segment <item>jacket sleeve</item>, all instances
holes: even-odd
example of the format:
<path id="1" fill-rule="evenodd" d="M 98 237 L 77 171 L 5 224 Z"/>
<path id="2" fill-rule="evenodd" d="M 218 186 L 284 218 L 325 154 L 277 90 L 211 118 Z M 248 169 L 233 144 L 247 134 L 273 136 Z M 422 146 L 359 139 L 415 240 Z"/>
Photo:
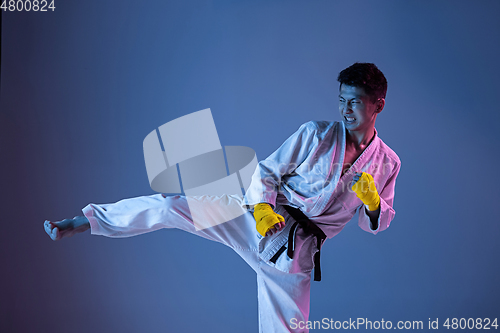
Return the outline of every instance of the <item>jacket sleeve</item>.
<path id="1" fill-rule="evenodd" d="M 388 179 L 385 185 L 380 193 L 380 212 L 378 220 L 378 225 L 376 230 L 371 229 L 371 223 L 370 219 L 365 210 L 365 205 L 361 205 L 358 209 L 358 224 L 360 228 L 375 235 L 375 234 L 388 228 L 395 215 L 395 210 L 393 209 L 393 205 L 395 193 L 395 189 L 396 179 L 398 175 L 400 169 L 401 163 L 398 161 L 395 166 L 391 175 Z"/>
<path id="2" fill-rule="evenodd" d="M 251 183 L 246 192 L 243 204 L 247 206 L 251 209 L 257 204 L 263 202 L 271 204 L 274 208 L 276 204 L 276 197 L 282 185 L 283 177 L 292 173 L 307 157 L 311 151 L 311 147 L 317 139 L 315 135 L 317 127 L 315 123 L 311 121 L 300 126 L 300 128 L 283 143 L 277 150 L 264 160 L 259 162 L 253 175 Z"/>

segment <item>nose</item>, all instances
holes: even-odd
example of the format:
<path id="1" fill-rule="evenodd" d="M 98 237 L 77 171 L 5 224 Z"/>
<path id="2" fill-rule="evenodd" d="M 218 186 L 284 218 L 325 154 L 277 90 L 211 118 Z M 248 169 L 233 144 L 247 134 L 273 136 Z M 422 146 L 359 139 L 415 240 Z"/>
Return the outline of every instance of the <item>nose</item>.
<path id="1" fill-rule="evenodd" d="M 349 100 L 345 102 L 341 102 L 340 105 L 340 110 L 345 114 L 349 114 L 353 112 L 352 109 L 352 105 Z"/>

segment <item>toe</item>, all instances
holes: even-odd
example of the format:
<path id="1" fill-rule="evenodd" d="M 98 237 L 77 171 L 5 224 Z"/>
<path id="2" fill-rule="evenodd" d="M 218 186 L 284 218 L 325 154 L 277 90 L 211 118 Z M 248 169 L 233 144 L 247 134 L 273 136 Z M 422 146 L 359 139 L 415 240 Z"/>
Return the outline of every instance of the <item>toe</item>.
<path id="1" fill-rule="evenodd" d="M 52 232 L 52 237 L 53 235 L 52 239 L 55 240 L 59 240 L 60 238 L 60 232 L 58 228 L 57 227 L 53 229 Z"/>

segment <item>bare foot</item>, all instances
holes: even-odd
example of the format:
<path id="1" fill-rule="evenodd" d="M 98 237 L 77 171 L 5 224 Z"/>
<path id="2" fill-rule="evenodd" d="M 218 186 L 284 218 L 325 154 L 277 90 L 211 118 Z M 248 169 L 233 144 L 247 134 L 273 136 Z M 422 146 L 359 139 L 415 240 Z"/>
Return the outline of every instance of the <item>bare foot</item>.
<path id="1" fill-rule="evenodd" d="M 89 220 L 84 216 L 77 216 L 72 219 L 65 219 L 61 221 L 55 222 L 45 221 L 44 226 L 45 232 L 49 235 L 52 240 L 59 240 L 63 238 L 70 237 L 78 233 L 84 232 L 90 228 Z"/>

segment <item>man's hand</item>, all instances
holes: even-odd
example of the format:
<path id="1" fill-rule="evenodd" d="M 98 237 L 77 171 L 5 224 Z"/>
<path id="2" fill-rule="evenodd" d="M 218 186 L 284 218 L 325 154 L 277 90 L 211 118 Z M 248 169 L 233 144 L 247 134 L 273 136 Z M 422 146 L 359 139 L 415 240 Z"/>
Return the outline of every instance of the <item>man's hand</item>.
<path id="1" fill-rule="evenodd" d="M 359 199 L 366 205 L 369 211 L 376 211 L 380 206 L 380 197 L 376 188 L 375 183 L 373 178 L 370 174 L 363 172 L 356 172 L 353 179 L 355 183 L 352 187 L 352 189 L 356 194 Z"/>
<path id="2" fill-rule="evenodd" d="M 283 216 L 275 213 L 270 205 L 266 203 L 260 203 L 255 205 L 253 214 L 256 221 L 256 228 L 259 233 L 264 237 L 272 235 L 277 232 L 283 229 L 285 225 L 285 221 Z"/>

